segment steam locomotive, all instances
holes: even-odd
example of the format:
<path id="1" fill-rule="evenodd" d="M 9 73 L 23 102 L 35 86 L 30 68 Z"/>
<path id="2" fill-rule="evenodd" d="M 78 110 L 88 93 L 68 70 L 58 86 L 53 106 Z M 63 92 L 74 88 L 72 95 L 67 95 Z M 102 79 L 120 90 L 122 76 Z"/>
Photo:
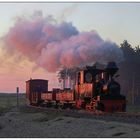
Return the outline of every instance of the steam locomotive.
<path id="1" fill-rule="evenodd" d="M 59 107 L 64 109 L 68 108 L 83 109 L 94 111 L 98 110 L 106 112 L 124 112 L 126 109 L 126 101 L 125 96 L 120 94 L 121 89 L 120 85 L 115 79 L 115 78 L 120 75 L 116 75 L 118 68 L 115 62 L 109 62 L 106 67 L 99 66 L 97 62 L 94 66 L 87 66 L 84 68 L 79 70 L 76 74 L 75 79 L 75 83 L 73 89 L 69 88 L 60 89 L 55 87 L 52 91 L 48 91 L 48 80 L 38 79 L 31 79 L 27 81 L 26 82 L 26 95 L 28 103 L 32 105 L 38 106 L 42 106 L 59 108 Z"/>

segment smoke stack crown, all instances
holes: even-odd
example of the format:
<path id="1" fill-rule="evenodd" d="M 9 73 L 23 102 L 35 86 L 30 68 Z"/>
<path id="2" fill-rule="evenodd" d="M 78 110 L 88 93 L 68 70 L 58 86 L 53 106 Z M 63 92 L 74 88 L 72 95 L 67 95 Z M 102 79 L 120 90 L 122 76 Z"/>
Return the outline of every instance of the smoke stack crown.
<path id="1" fill-rule="evenodd" d="M 118 68 L 115 62 L 111 61 L 113 62 L 108 62 L 106 69 L 107 73 L 112 76 L 118 71 Z"/>

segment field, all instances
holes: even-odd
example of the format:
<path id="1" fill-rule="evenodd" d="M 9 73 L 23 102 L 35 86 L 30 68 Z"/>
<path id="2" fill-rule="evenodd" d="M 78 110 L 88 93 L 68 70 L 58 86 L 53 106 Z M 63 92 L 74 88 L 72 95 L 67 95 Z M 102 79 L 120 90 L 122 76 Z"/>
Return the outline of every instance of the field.
<path id="1" fill-rule="evenodd" d="M 5 113 L 9 111 L 13 108 L 17 107 L 17 98 L 16 94 L 8 94 L 0 93 L 0 114 L 1 114 Z M 138 106 L 132 105 L 127 105 L 127 112 L 132 113 L 140 114 L 140 104 L 139 106 L 137 105 Z M 26 99 L 25 94 L 19 94 L 19 107 L 22 112 L 22 106 L 26 105 Z"/>
<path id="2" fill-rule="evenodd" d="M 1 93 L 0 96 L 0 114 L 1 114 L 5 113 L 9 111 L 13 108 L 17 106 L 17 98 L 16 94 L 7 94 Z M 19 97 L 19 103 L 21 107 L 22 105 L 26 104 L 25 94 L 20 94 Z"/>
<path id="3" fill-rule="evenodd" d="M 25 95 L 21 94 L 19 97 L 19 108 L 15 107 L 17 106 L 17 101 L 16 94 L 0 94 L 0 137 L 27 137 L 33 137 L 37 138 L 50 137 L 73 137 L 71 138 L 78 137 L 140 137 L 140 130 L 139 125 L 131 123 L 125 123 L 118 120 L 119 121 L 113 121 L 108 117 L 97 117 L 99 116 L 93 117 L 89 117 L 89 115 L 83 115 L 83 113 L 75 114 L 75 112 L 67 112 L 59 110 L 58 111 L 50 110 L 52 109 L 46 110 L 41 110 L 37 108 L 35 109 L 26 105 Z M 132 106 L 128 105 L 127 112 L 139 114 L 140 107 L 138 106 Z"/>

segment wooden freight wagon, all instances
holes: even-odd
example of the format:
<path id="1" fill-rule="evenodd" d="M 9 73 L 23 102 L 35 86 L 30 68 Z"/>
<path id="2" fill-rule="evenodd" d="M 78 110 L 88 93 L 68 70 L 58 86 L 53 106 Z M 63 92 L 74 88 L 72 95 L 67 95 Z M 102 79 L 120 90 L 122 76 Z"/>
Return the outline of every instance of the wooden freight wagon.
<path id="1" fill-rule="evenodd" d="M 74 90 L 69 90 L 71 89 L 67 90 L 66 89 L 64 90 L 59 91 L 56 95 L 56 101 L 57 101 L 59 106 L 63 106 L 64 108 L 67 107 L 65 108 L 70 107 L 70 108 L 73 107 L 75 104 L 74 98 L 75 94 L 74 96 Z"/>
<path id="2" fill-rule="evenodd" d="M 36 79 L 31 79 L 27 81 L 26 82 L 26 96 L 27 100 L 30 104 L 35 105 L 39 104 L 42 100 L 41 97 L 41 93 L 49 92 L 48 91 L 48 80 Z"/>

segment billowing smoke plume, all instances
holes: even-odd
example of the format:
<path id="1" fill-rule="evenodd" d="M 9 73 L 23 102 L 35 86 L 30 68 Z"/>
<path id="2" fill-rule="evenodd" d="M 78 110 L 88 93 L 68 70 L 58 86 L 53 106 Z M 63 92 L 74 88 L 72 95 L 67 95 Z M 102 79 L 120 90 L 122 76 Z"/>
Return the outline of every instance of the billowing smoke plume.
<path id="1" fill-rule="evenodd" d="M 28 57 L 30 61 L 34 61 L 39 66 L 44 68 L 50 72 L 55 72 L 60 69 L 65 67 L 66 68 L 71 68 L 77 66 L 91 65 L 97 61 L 101 63 L 105 63 L 109 61 L 114 61 L 119 62 L 122 58 L 122 53 L 118 46 L 114 43 L 110 41 L 104 41 L 99 35 L 96 31 L 84 32 L 79 32 L 77 28 L 72 25 L 72 23 L 67 22 L 57 23 L 55 19 L 51 16 L 43 17 L 41 12 L 36 12 L 33 16 L 29 17 L 18 17 L 16 20 L 14 25 L 3 38 L 7 46 L 7 50 L 11 53 L 19 52 L 23 55 Z"/>

